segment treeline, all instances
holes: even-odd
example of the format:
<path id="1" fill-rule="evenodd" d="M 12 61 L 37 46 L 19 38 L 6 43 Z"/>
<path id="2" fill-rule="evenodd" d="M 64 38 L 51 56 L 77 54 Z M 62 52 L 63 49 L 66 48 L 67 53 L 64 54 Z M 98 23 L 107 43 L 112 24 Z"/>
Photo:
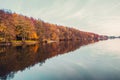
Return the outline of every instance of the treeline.
<path id="1" fill-rule="evenodd" d="M 25 16 L 15 13 L 12 12 L 7 10 L 0 10 L 0 41 L 4 41 L 19 40 L 31 40 L 48 41 L 52 40 L 54 41 L 75 40 L 84 40 L 88 39 L 89 40 L 98 39 L 98 37 L 99 35 L 92 33 L 88 32 L 80 31 L 74 28 L 71 28 L 55 24 L 51 24 L 38 19 L 37 19 L 30 17 Z"/>

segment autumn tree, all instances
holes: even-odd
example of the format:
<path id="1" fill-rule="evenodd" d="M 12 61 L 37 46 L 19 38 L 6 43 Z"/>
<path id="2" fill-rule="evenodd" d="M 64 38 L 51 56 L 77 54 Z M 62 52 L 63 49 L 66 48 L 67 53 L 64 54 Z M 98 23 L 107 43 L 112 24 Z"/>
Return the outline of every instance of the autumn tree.
<path id="1" fill-rule="evenodd" d="M 72 41 L 77 40 L 89 40 L 98 39 L 99 35 L 97 34 L 93 34 L 95 33 L 81 31 L 77 29 L 55 24 L 50 24 L 52 23 L 45 22 L 40 19 L 36 19 L 31 17 L 29 17 L 15 13 L 13 13 L 9 10 L 0 10 L 0 39 L 3 39 L 4 41 L 17 40 L 32 40 L 47 41 L 51 40 L 56 41 L 61 41 L 61 40 L 63 41 L 74 40 Z"/>

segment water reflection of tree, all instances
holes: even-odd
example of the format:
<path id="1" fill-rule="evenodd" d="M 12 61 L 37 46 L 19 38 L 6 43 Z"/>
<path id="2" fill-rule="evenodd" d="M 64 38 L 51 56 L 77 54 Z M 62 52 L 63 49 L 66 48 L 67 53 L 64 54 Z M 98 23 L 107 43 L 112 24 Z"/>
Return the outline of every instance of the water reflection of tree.
<path id="1" fill-rule="evenodd" d="M 6 80 L 8 78 L 13 78 L 15 73 L 18 71 L 23 71 L 25 69 L 35 65 L 35 64 L 40 63 L 40 64 L 45 63 L 45 60 L 56 56 L 62 54 L 69 53 L 67 52 L 73 51 L 81 47 L 81 46 L 96 42 L 97 41 L 87 41 L 83 40 L 85 41 L 76 41 L 73 43 L 72 41 L 64 42 L 55 43 L 47 44 L 34 45 L 30 46 L 17 46 L 19 47 L 4 46 L 0 47 L 0 78 L 4 80 Z"/>

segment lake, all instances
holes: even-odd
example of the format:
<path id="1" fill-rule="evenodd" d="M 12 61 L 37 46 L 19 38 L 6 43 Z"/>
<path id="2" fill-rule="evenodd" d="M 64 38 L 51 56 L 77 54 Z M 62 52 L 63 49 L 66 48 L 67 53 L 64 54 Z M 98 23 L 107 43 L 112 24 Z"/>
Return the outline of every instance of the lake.
<path id="1" fill-rule="evenodd" d="M 0 49 L 0 79 L 3 80 L 120 80 L 120 39 L 113 39 L 115 40 L 95 41 L 79 41 L 71 42 L 73 41 L 55 43 L 45 44 L 40 44 L 28 46 L 1 46 Z"/>

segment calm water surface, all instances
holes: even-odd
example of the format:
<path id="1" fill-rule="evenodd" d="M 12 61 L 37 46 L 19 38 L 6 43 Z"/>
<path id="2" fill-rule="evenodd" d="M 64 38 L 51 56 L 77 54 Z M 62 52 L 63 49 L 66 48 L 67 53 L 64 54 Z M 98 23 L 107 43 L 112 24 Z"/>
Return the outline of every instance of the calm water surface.
<path id="1" fill-rule="evenodd" d="M 120 80 L 120 39 L 115 39 L 117 40 L 110 40 L 95 42 L 94 44 L 94 41 L 88 41 L 70 42 L 66 42 L 47 44 L 39 45 L 16 47 L 6 46 L 0 47 L 0 79 L 3 80 Z"/>

